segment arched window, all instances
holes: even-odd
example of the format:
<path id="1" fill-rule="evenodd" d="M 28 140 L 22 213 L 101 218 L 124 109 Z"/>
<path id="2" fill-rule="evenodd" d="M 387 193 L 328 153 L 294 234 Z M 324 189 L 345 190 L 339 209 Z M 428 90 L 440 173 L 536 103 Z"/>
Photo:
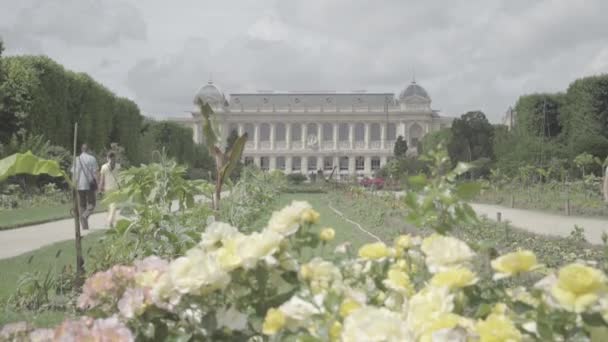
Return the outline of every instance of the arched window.
<path id="1" fill-rule="evenodd" d="M 423 134 L 423 130 L 421 126 L 417 123 L 414 123 L 414 124 L 410 126 L 409 132 L 410 144 L 411 147 L 416 147 L 421 139 Z"/>

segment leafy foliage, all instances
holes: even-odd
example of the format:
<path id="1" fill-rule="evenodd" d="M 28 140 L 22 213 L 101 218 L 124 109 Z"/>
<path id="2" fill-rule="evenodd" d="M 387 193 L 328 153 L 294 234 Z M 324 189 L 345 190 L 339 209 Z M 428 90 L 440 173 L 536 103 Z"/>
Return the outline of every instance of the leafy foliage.
<path id="1" fill-rule="evenodd" d="M 429 151 L 423 158 L 431 163 L 431 177 L 427 178 L 423 173 L 409 178 L 410 190 L 406 191 L 405 202 L 406 206 L 409 210 L 407 220 L 417 226 L 430 228 L 441 233 L 446 233 L 452 228 L 464 222 L 471 223 L 476 221 L 476 215 L 472 208 L 465 201 L 474 198 L 481 189 L 481 184 L 474 182 L 457 182 L 457 178 L 472 169 L 475 165 L 459 162 L 454 169 L 450 170 L 450 161 L 446 150 Z"/>
<path id="2" fill-rule="evenodd" d="M 492 148 L 492 143 L 494 135 L 494 129 L 487 119 L 484 113 L 480 111 L 472 111 L 464 114 L 459 118 L 453 121 L 451 130 L 452 134 L 447 147 L 451 160 L 455 165 L 458 161 L 471 162 L 482 159 L 494 160 L 494 152 Z M 477 170 L 482 172 L 485 170 Z"/>
<path id="3" fill-rule="evenodd" d="M 408 148 L 407 140 L 406 140 L 400 135 L 397 139 L 394 146 L 394 151 L 393 153 L 396 158 L 401 158 L 406 156 Z"/>
<path id="4" fill-rule="evenodd" d="M 214 156 L 216 169 L 216 176 L 215 189 L 213 201 L 214 210 L 219 210 L 221 197 L 222 188 L 226 180 L 228 180 L 231 174 L 240 162 L 247 138 L 246 133 L 236 139 L 229 150 L 224 153 L 218 145 L 219 137 L 216 133 L 217 129 L 214 125 L 213 119 L 213 111 L 209 104 L 205 103 L 201 98 L 197 98 L 197 104 L 203 117 L 203 131 L 206 141 L 206 145 L 209 150 L 209 154 Z"/>

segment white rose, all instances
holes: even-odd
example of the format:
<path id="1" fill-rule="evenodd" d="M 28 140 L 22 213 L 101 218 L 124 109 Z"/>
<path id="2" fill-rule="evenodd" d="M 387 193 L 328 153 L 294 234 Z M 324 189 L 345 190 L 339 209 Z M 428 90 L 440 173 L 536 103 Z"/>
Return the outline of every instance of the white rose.
<path id="1" fill-rule="evenodd" d="M 355 311 L 345 319 L 342 336 L 342 342 L 392 342 L 413 341 L 412 335 L 408 331 L 404 321 L 399 314 L 383 308 L 372 307 L 368 306 Z"/>
<path id="2" fill-rule="evenodd" d="M 435 273 L 447 270 L 447 269 L 458 266 L 466 266 L 472 260 L 475 255 L 474 253 L 467 244 L 455 238 L 436 234 L 433 234 L 422 242 L 421 248 L 426 256 L 426 263 L 428 268 L 431 273 Z"/>
<path id="3" fill-rule="evenodd" d="M 273 212 L 267 228 L 284 236 L 288 236 L 294 234 L 299 228 L 302 214 L 308 209 L 312 209 L 309 203 L 304 201 L 293 201 L 290 205 L 284 208 L 279 211 Z"/>
<path id="4" fill-rule="evenodd" d="M 241 331 L 247 329 L 247 315 L 240 312 L 232 305 L 228 310 L 222 309 L 216 312 L 216 319 L 218 327 L 225 327 L 231 330 L 237 331 Z"/>

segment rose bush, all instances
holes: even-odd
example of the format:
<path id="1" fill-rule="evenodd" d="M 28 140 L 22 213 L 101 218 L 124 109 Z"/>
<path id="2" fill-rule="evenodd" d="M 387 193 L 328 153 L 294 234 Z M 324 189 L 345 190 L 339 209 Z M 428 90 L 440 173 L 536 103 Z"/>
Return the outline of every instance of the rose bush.
<path id="1" fill-rule="evenodd" d="M 84 315 L 79 320 L 68 320 L 53 330 L 33 330 L 25 324 L 4 326 L 0 338 L 35 339 L 41 341 L 53 339 L 107 341 L 156 340 L 269 341 L 564 341 L 606 340 L 608 331 L 608 282 L 605 274 L 583 259 L 553 270 L 543 267 L 532 252 L 523 250 L 493 258 L 451 236 L 437 234 L 421 237 L 406 235 L 395 238 L 394 243 L 376 242 L 362 246 L 354 256 L 342 247 L 325 260 L 304 250 L 326 243 L 328 232 L 323 238 L 310 227 L 320 223 L 319 215 L 307 202 L 296 202 L 274 213 L 263 230 L 246 234 L 226 223 L 214 222 L 207 226 L 198 244 L 173 261 L 151 256 L 130 265 L 114 266 L 87 279 L 78 303 Z M 526 286 L 530 278 L 539 279 L 534 286 Z"/>

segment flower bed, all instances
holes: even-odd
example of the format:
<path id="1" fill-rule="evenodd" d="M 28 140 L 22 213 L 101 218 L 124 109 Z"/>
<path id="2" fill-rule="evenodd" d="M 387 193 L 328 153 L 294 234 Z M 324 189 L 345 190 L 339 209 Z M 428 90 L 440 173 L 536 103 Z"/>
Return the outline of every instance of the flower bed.
<path id="1" fill-rule="evenodd" d="M 25 324 L 8 325 L 3 328 L 0 338 L 19 336 L 23 339 L 109 340 L 116 341 L 173 339 L 223 341 L 245 340 L 300 341 L 501 341 L 606 340 L 608 312 L 607 277 L 587 261 L 579 260 L 557 269 L 545 268 L 531 251 L 518 251 L 494 258 L 451 236 L 433 234 L 425 238 L 403 235 L 390 244 L 380 242 L 364 245 L 356 253 L 346 245 L 338 247 L 331 260 L 305 256 L 304 249 L 326 243 L 334 237 L 330 229 L 321 230 L 321 235 L 311 232 L 311 226 L 319 223 L 319 214 L 305 202 L 296 202 L 274 213 L 263 231 L 244 234 L 226 223 L 214 222 L 207 227 L 199 244 L 177 259 L 167 260 L 152 256 L 128 266 L 115 266 L 88 278 L 79 300 L 79 306 L 86 315 L 78 320 L 69 320 L 52 330 L 32 330 Z M 522 286 L 520 280 L 535 275 L 541 279 L 533 286 Z"/>

